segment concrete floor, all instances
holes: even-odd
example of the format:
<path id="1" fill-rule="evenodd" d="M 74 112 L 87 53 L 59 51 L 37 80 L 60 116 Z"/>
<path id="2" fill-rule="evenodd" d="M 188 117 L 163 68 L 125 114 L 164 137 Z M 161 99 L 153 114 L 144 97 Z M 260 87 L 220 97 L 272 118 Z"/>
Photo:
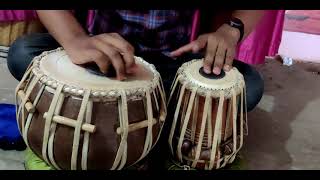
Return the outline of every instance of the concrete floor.
<path id="1" fill-rule="evenodd" d="M 14 101 L 14 91 L 13 91 L 18 83 L 18 81 L 14 79 L 12 75 L 10 73 L 7 67 L 6 60 L 6 59 L 0 57 L 0 103 L 13 103 Z"/>
<path id="2" fill-rule="evenodd" d="M 320 169 L 320 142 L 318 139 L 320 135 L 319 109 L 320 105 L 320 76 L 304 70 L 300 67 L 292 66 L 293 67 L 282 66 L 277 62 L 273 61 L 267 63 L 263 66 L 257 67 L 262 74 L 265 80 L 265 94 L 256 109 L 248 115 L 249 121 L 249 135 L 246 139 L 242 152 L 249 165 L 249 169 Z M 17 81 L 13 79 L 8 70 L 4 59 L 0 59 L 0 103 L 14 103 L 13 94 Z M 6 151 L 0 150 L 0 169 L 23 170 L 24 168 L 23 164 L 24 154 L 20 151 Z"/>
<path id="3" fill-rule="evenodd" d="M 7 103 L 14 104 L 14 90 L 16 86 L 19 83 L 10 74 L 6 64 L 6 60 L 2 58 L 0 58 L 0 103 Z M 24 154 L 23 151 L 5 151 L 1 149 L 0 150 L 0 170 L 23 170 L 24 168 L 23 162 L 24 158 Z"/>
<path id="4" fill-rule="evenodd" d="M 305 69 L 319 72 L 320 68 L 319 64 L 316 66 L 312 64 L 295 64 L 289 67 L 280 65 L 278 61 L 271 61 L 258 68 L 265 80 L 265 92 L 261 102 L 255 110 L 248 115 L 249 121 L 249 135 L 245 143 L 243 150 L 246 158 L 249 162 L 249 169 L 302 169 L 306 170 L 313 169 L 320 169 L 320 142 L 318 139 L 320 136 L 320 114 L 319 110 L 320 104 L 320 75 L 305 70 Z"/>

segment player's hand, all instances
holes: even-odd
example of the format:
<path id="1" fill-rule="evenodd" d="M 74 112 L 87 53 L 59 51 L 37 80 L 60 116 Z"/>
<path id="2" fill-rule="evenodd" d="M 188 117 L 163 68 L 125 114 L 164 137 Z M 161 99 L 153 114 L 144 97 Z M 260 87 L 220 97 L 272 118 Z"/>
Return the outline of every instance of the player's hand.
<path id="1" fill-rule="evenodd" d="M 134 50 L 133 46 L 117 33 L 107 33 L 89 37 L 91 36 L 80 37 L 71 42 L 65 47 L 66 51 L 74 64 L 83 64 L 91 62 L 95 62 L 99 68 L 102 73 L 106 74 L 111 64 L 116 71 L 117 79 L 122 80 L 126 79 L 126 74 L 132 73 L 135 66 L 134 54 Z"/>
<path id="2" fill-rule="evenodd" d="M 205 73 L 210 74 L 212 72 L 217 75 L 220 74 L 222 67 L 225 71 L 229 71 L 232 67 L 232 65 L 235 55 L 237 44 L 240 37 L 240 33 L 238 29 L 233 28 L 226 24 L 223 24 L 216 32 L 200 35 L 197 39 L 190 43 L 172 52 L 171 51 L 171 56 L 175 57 L 184 54 L 182 53 L 190 52 L 197 53 L 203 50 L 205 51 L 205 56 L 203 65 Z"/>

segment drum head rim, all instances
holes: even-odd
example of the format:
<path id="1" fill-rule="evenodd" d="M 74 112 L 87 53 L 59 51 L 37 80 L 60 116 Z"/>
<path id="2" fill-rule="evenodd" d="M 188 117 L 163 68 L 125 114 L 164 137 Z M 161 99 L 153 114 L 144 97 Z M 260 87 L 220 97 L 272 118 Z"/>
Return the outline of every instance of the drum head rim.
<path id="1" fill-rule="evenodd" d="M 83 96 L 84 92 L 90 88 L 85 89 L 83 87 L 66 84 L 50 77 L 41 70 L 40 65 L 41 59 L 46 58 L 49 54 L 65 50 L 61 47 L 58 48 L 50 51 L 45 51 L 38 56 L 35 57 L 32 62 L 32 71 L 35 76 L 40 77 L 40 82 L 45 84 L 51 88 L 56 89 L 59 84 L 63 84 L 64 88 L 63 87 L 63 92 L 69 93 L 76 96 Z M 161 80 L 159 72 L 156 69 L 153 64 L 151 64 L 145 61 L 140 57 L 135 56 L 135 60 L 146 68 L 153 74 L 153 79 L 149 82 L 147 87 L 143 86 L 138 88 L 131 88 L 123 89 L 127 96 L 144 96 L 148 89 L 151 92 L 159 86 Z M 106 89 L 91 89 L 91 96 L 98 98 L 105 97 L 112 98 L 116 98 L 120 96 L 119 89 L 117 88 L 110 88 Z"/>
<path id="2" fill-rule="evenodd" d="M 230 83 L 227 85 L 223 87 L 216 86 L 211 86 L 196 79 L 188 72 L 187 71 L 190 65 L 194 64 L 195 63 L 199 63 L 199 61 L 203 61 L 203 59 L 194 59 L 192 60 L 187 62 L 182 65 L 179 69 L 176 75 L 180 77 L 179 80 L 180 84 L 186 84 L 186 89 L 191 90 L 195 88 L 196 86 L 197 90 L 197 94 L 201 96 L 205 96 L 209 93 L 210 93 L 212 97 L 220 97 L 220 92 L 223 91 L 226 98 L 231 98 L 232 96 L 232 91 L 235 91 L 236 95 L 240 94 L 242 89 L 245 87 L 245 83 L 243 75 L 238 71 L 236 67 L 235 67 L 230 71 L 226 73 L 226 75 L 232 73 L 234 77 L 234 82 Z M 199 73 L 199 76 L 201 76 L 198 69 L 193 71 Z M 217 79 L 219 80 L 211 80 L 212 82 L 216 81 L 220 81 L 222 79 Z M 200 78 L 204 78 L 206 77 L 202 77 Z"/>

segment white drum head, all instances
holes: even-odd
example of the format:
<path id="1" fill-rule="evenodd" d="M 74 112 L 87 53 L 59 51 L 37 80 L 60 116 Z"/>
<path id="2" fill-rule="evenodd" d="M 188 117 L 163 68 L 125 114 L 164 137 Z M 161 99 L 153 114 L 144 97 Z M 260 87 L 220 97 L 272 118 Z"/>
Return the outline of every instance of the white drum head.
<path id="1" fill-rule="evenodd" d="M 242 76 L 235 67 L 228 72 L 225 72 L 225 76 L 220 79 L 210 79 L 200 74 L 199 69 L 204 66 L 203 65 L 203 60 L 199 60 L 201 61 L 195 61 L 187 66 L 185 67 L 184 72 L 186 76 L 186 78 L 202 87 L 205 87 L 211 89 L 228 89 L 235 86 L 237 82 L 238 80 L 239 82 L 239 76 Z"/>
<path id="2" fill-rule="evenodd" d="M 121 81 L 117 80 L 114 78 L 105 77 L 94 74 L 90 72 L 84 68 L 78 65 L 73 64 L 64 50 L 49 53 L 40 60 L 40 65 L 39 69 L 47 76 L 56 81 L 63 84 L 71 86 L 85 89 L 100 90 L 114 90 L 121 89 L 121 90 L 138 88 L 150 86 L 151 83 L 154 78 L 154 74 L 153 71 L 156 71 L 151 66 L 138 57 L 136 57 L 137 71 L 131 75 L 127 76 L 127 80 Z"/>
<path id="3" fill-rule="evenodd" d="M 186 88 L 191 90 L 195 88 L 197 89 L 197 95 L 206 96 L 209 91 L 213 97 L 219 97 L 222 90 L 227 98 L 232 97 L 232 92 L 239 94 L 245 86 L 243 75 L 234 67 L 229 72 L 225 72 L 225 76 L 221 78 L 215 79 L 211 79 L 202 75 L 199 70 L 203 65 L 203 59 L 196 59 L 185 63 L 178 69 L 177 76 L 182 85 L 183 84 L 186 83 Z"/>

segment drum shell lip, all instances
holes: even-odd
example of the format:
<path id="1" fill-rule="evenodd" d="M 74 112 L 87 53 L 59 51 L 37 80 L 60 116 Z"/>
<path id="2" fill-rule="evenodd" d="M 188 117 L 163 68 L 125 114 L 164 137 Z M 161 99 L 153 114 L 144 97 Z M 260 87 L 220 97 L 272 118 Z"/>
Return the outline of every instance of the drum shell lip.
<path id="1" fill-rule="evenodd" d="M 223 90 L 225 98 L 231 98 L 233 93 L 231 92 L 235 90 L 235 94 L 238 95 L 240 94 L 242 89 L 245 87 L 245 83 L 243 75 L 240 73 L 236 67 L 234 67 L 231 71 L 236 77 L 233 83 L 228 83 L 231 85 L 224 87 L 214 88 L 196 79 L 191 75 L 187 72 L 186 72 L 190 65 L 194 63 L 198 63 L 198 61 L 203 61 L 203 59 L 194 59 L 192 60 L 187 62 L 182 65 L 178 70 L 176 75 L 177 79 L 180 83 L 181 84 L 186 84 L 186 89 L 190 90 L 191 92 L 195 87 L 197 90 L 197 95 L 204 96 L 206 96 L 209 92 L 212 97 L 216 97 L 216 98 L 220 97 L 220 94 Z M 213 82 L 216 80 L 210 80 Z M 197 72 L 199 71 L 197 68 Z"/>
<path id="2" fill-rule="evenodd" d="M 114 104 L 118 100 L 120 96 L 116 97 L 109 97 L 105 96 L 104 98 L 98 97 L 94 97 L 92 94 L 90 97 L 93 102 L 98 102 L 109 103 Z M 70 97 L 69 96 L 73 99 L 78 100 L 82 100 L 83 98 L 83 96 L 77 94 L 73 94 L 69 92 L 64 91 L 66 97 Z M 139 95 L 134 95 L 136 96 L 131 96 L 127 98 L 130 101 L 137 101 L 141 100 L 145 98 L 145 96 Z M 48 93 L 53 94 L 55 93 L 55 89 L 51 87 L 47 86 L 46 85 L 45 89 Z M 39 82 L 38 82 L 40 86 L 44 84 L 45 83 Z"/>
<path id="3" fill-rule="evenodd" d="M 59 84 L 63 84 L 63 92 L 76 96 L 82 97 L 87 89 L 80 86 L 78 86 L 67 84 L 51 77 L 43 71 L 40 67 L 40 63 L 42 59 L 47 57 L 49 54 L 65 50 L 61 47 L 50 51 L 46 51 L 35 57 L 32 62 L 32 71 L 34 75 L 40 78 L 40 82 L 53 89 L 56 89 Z M 145 95 L 147 91 L 151 92 L 160 87 L 162 92 L 164 91 L 160 84 L 161 79 L 160 74 L 156 69 L 154 65 L 149 63 L 145 61 L 140 57 L 135 56 L 135 60 L 142 65 L 147 68 L 153 74 L 153 79 L 148 82 L 148 86 L 143 86 L 136 88 L 129 88 L 123 89 L 129 100 L 130 99 L 139 99 Z M 91 92 L 90 96 L 97 99 L 112 99 L 120 97 L 121 95 L 118 88 L 109 88 L 107 89 L 91 89 L 90 88 Z"/>

